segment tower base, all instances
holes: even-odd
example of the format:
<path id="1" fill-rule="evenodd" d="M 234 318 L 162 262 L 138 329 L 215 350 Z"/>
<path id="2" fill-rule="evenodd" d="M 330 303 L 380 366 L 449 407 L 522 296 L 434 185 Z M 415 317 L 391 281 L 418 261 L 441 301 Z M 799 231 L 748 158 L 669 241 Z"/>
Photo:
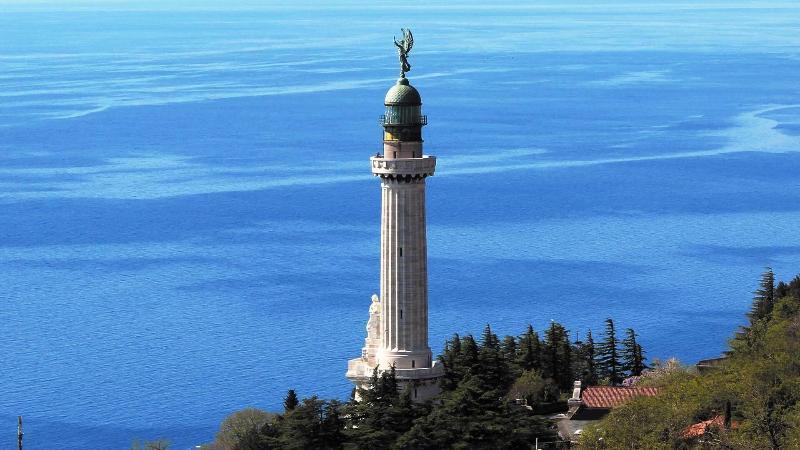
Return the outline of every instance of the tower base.
<path id="1" fill-rule="evenodd" d="M 398 388 L 401 393 L 408 390 L 413 402 L 425 402 L 437 396 L 441 391 L 439 384 L 440 379 L 444 376 L 444 365 L 439 361 L 433 361 L 431 367 L 427 368 L 403 369 L 395 369 Z M 346 376 L 354 383 L 356 389 L 355 400 L 360 401 L 358 388 L 370 389 L 370 381 L 375 367 L 361 358 L 348 360 L 348 370 Z M 385 370 L 379 369 L 379 374 Z"/>

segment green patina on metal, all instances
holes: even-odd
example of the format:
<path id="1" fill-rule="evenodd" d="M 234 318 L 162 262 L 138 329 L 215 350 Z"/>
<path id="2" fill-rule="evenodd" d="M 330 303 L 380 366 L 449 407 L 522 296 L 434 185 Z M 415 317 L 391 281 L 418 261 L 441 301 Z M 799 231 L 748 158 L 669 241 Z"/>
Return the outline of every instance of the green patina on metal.
<path id="1" fill-rule="evenodd" d="M 399 41 L 394 37 L 394 44 L 397 48 L 401 66 L 401 78 L 405 78 L 405 73 L 410 71 L 411 67 L 406 57 L 413 47 L 413 36 L 410 29 L 401 28 L 401 32 L 403 33 L 403 39 Z"/>

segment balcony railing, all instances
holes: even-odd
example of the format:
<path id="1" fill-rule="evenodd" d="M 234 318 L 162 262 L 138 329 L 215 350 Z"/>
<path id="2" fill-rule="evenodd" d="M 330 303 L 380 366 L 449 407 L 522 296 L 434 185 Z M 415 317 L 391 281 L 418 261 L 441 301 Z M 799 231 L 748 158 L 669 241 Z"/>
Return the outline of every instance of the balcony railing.
<path id="1" fill-rule="evenodd" d="M 393 116 L 381 115 L 379 118 L 379 123 L 383 126 L 422 126 L 427 125 L 427 115 L 421 115 L 414 117 L 404 118 Z"/>

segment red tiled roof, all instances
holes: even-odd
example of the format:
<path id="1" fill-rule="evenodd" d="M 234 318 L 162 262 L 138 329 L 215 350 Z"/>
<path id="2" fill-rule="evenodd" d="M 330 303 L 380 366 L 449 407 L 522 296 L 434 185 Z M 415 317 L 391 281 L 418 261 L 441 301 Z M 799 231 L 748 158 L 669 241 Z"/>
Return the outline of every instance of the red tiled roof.
<path id="1" fill-rule="evenodd" d="M 581 393 L 581 399 L 584 406 L 591 408 L 612 408 L 620 405 L 636 397 L 645 396 L 654 396 L 658 394 L 658 389 L 654 387 L 622 387 L 600 386 L 589 386 Z"/>
<path id="2" fill-rule="evenodd" d="M 691 425 L 682 431 L 682 438 L 689 439 L 696 438 L 704 435 L 709 427 L 723 428 L 724 424 L 724 417 L 719 415 L 714 418 Z M 731 428 L 735 430 L 740 424 L 736 421 L 731 421 Z"/>

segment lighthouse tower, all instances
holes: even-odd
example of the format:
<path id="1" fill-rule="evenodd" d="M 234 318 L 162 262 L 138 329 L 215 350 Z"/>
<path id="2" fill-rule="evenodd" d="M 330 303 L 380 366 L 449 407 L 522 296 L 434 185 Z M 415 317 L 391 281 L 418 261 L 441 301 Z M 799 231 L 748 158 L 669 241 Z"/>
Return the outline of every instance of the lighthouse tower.
<path id="1" fill-rule="evenodd" d="M 436 161 L 435 157 L 423 154 L 422 128 L 427 122 L 426 116 L 422 115 L 420 94 L 404 75 L 410 68 L 405 58 L 413 42 L 410 32 L 404 30 L 404 40 L 397 43 L 403 69 L 395 85 L 390 88 L 385 97 L 385 114 L 379 119 L 383 129 L 383 153 L 371 158 L 372 174 L 381 179 L 381 229 L 380 296 L 373 296 L 367 328 L 367 334 L 361 357 L 349 361 L 347 377 L 359 387 L 367 388 L 374 369 L 384 371 L 394 367 L 400 389 L 409 389 L 412 399 L 422 402 L 440 393 L 438 380 L 445 373 L 442 363 L 433 360 L 428 341 L 428 294 L 425 184 L 426 178 L 433 175 Z"/>

